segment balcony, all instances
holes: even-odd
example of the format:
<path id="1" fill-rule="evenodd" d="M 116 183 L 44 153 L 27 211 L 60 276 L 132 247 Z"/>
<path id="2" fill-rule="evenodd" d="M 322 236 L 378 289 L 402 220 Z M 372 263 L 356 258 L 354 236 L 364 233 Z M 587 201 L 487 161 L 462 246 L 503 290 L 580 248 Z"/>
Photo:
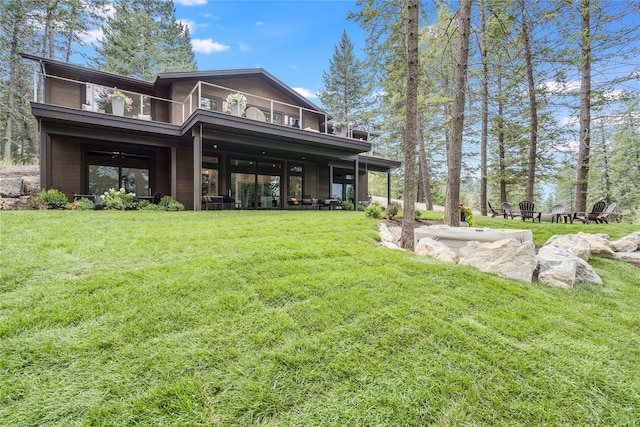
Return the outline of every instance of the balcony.
<path id="1" fill-rule="evenodd" d="M 171 100 L 133 91 L 51 75 L 46 75 L 36 72 L 34 76 L 34 101 L 42 103 L 103 114 L 120 116 L 136 120 L 142 120 L 181 125 L 196 111 L 201 110 L 241 117 L 248 120 L 254 120 L 277 126 L 281 126 L 328 134 L 332 134 L 334 129 L 325 113 L 231 88 L 200 81 L 182 91 L 175 91 L 186 95 L 181 101 Z M 113 104 L 110 100 L 109 94 L 113 94 L 115 90 L 123 94 L 129 102 L 122 114 L 114 114 Z M 233 98 L 242 100 L 244 111 L 230 102 Z M 351 131 L 337 136 L 353 138 Z"/>

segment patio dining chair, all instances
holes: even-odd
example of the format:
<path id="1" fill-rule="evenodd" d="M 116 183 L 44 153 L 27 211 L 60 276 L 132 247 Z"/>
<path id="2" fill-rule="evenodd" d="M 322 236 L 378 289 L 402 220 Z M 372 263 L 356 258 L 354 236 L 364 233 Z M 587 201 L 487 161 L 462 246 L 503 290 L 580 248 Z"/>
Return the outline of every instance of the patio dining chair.
<path id="1" fill-rule="evenodd" d="M 514 213 L 511 207 L 507 202 L 503 202 L 501 206 L 503 212 L 503 216 L 506 220 L 507 218 L 514 219 L 515 217 L 519 217 L 522 215 Z"/>
<path id="2" fill-rule="evenodd" d="M 527 219 L 531 219 L 533 223 L 537 220 L 541 223 L 541 218 L 542 212 L 535 211 L 535 206 L 533 202 L 526 200 L 519 203 L 519 207 L 523 221 Z"/>
<path id="3" fill-rule="evenodd" d="M 576 212 L 572 215 L 574 220 L 578 219 L 579 220 L 586 224 L 588 224 L 593 221 L 597 223 L 602 222 L 602 221 L 598 219 L 598 216 L 602 215 L 605 208 L 605 201 L 600 201 L 595 203 L 591 211 L 592 212 Z"/>

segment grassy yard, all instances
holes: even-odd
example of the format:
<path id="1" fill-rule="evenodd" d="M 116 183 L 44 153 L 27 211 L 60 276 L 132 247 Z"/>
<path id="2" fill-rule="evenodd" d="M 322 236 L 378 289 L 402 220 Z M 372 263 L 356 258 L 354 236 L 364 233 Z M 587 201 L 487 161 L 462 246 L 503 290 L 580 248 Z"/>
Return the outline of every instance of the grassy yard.
<path id="1" fill-rule="evenodd" d="M 467 267 L 459 267 L 376 246 L 376 221 L 354 212 L 187 212 L 28 211 L 0 213 L 0 426 L 146 425 L 287 426 L 550 425 L 590 426 L 639 425 L 640 407 L 640 270 L 628 264 L 598 258 L 590 262 L 605 282 L 604 286 L 582 284 L 570 291 L 497 278 Z M 553 234 L 585 231 L 608 232 L 616 239 L 638 228 L 624 225 L 535 224 L 476 217 L 479 226 L 532 228 L 538 246 Z"/>

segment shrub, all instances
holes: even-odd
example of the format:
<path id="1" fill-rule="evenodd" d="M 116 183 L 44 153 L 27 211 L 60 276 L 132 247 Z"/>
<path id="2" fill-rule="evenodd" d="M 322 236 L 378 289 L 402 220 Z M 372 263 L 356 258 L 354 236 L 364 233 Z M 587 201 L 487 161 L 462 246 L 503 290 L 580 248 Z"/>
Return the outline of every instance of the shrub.
<path id="1" fill-rule="evenodd" d="M 366 217 L 376 218 L 377 219 L 381 218 L 382 214 L 382 210 L 379 204 L 375 202 L 374 202 L 369 205 L 369 206 L 365 208 L 364 212 Z"/>
<path id="2" fill-rule="evenodd" d="M 415 219 L 417 220 L 421 219 L 422 213 L 420 210 L 416 209 L 415 212 Z"/>
<path id="3" fill-rule="evenodd" d="M 68 205 L 68 200 L 67 195 L 56 189 L 52 189 L 46 190 L 43 189 L 38 195 L 35 199 L 35 206 L 39 208 L 56 209 L 67 209 Z"/>
<path id="4" fill-rule="evenodd" d="M 135 208 L 135 193 L 127 193 L 122 187 L 119 191 L 112 188 L 103 194 L 104 209 L 120 210 L 131 209 Z"/>
<path id="5" fill-rule="evenodd" d="M 400 209 L 400 208 L 399 204 L 395 203 L 391 203 L 387 208 L 387 219 L 391 220 L 395 218 L 395 217 L 398 213 Z"/>
<path id="6" fill-rule="evenodd" d="M 366 208 L 363 205 L 359 204 L 357 208 L 358 211 L 360 211 L 364 212 Z"/>
<path id="7" fill-rule="evenodd" d="M 160 200 L 159 204 L 164 210 L 169 211 L 183 211 L 185 206 L 181 203 L 177 201 L 170 196 L 165 196 Z"/>
<path id="8" fill-rule="evenodd" d="M 353 210 L 354 208 L 354 206 L 352 202 L 348 201 L 343 201 L 342 203 L 341 201 L 341 206 L 342 210 Z"/>
<path id="9" fill-rule="evenodd" d="M 93 201 L 87 198 L 79 198 L 81 199 L 75 201 L 68 204 L 68 208 L 72 210 L 91 210 L 95 209 L 95 205 Z"/>

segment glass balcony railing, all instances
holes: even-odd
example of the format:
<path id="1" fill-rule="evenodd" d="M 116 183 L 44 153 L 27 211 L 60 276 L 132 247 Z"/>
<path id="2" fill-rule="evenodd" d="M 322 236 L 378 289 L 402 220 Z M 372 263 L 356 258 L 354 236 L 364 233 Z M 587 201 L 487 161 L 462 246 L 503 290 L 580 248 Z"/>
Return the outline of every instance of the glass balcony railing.
<path id="1" fill-rule="evenodd" d="M 328 123 L 329 117 L 323 112 L 218 85 L 200 81 L 196 83 L 181 102 L 88 82 L 83 82 L 56 76 L 46 75 L 36 72 L 34 78 L 34 101 L 99 113 L 116 115 L 141 120 L 158 121 L 180 125 L 198 110 L 207 110 L 271 124 L 327 134 L 333 132 L 333 127 Z M 124 99 L 124 107 L 118 107 L 116 98 Z M 345 137 L 354 137 L 350 132 L 338 135 Z M 80 93 L 80 101 L 76 94 Z M 47 87 L 45 91 L 45 80 Z"/>

